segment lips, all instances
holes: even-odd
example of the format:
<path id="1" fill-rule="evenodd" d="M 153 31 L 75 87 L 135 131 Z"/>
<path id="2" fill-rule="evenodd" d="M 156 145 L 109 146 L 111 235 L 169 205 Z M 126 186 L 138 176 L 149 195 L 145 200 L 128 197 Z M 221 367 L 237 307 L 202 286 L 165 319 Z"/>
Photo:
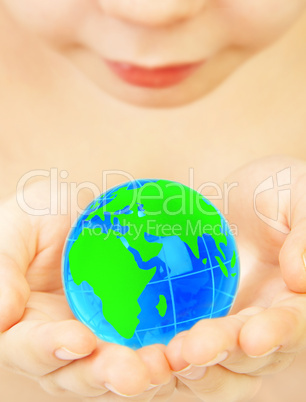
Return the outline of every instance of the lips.
<path id="1" fill-rule="evenodd" d="M 153 68 L 146 68 L 131 64 L 113 61 L 109 60 L 105 60 L 106 64 L 115 75 L 127 83 L 135 86 L 156 89 L 170 87 L 180 83 L 187 78 L 199 67 L 203 64 L 203 61 L 194 63 L 175 65 Z"/>

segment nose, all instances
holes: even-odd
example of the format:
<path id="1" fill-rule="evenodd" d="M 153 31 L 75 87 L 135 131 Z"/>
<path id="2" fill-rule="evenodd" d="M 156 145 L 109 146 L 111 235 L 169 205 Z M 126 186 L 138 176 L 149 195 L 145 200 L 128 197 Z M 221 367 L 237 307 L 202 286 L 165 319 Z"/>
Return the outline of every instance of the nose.
<path id="1" fill-rule="evenodd" d="M 208 0 L 98 0 L 99 4 L 103 11 L 113 17 L 125 20 L 129 22 L 141 25 L 154 26 L 163 26 L 170 25 L 183 20 L 188 19 L 200 12 Z"/>

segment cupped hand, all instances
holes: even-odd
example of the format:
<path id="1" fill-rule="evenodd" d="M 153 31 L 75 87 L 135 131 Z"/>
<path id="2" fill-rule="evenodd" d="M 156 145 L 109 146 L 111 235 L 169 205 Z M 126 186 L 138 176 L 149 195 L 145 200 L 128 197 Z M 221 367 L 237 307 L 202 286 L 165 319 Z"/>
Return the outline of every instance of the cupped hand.
<path id="1" fill-rule="evenodd" d="M 177 335 L 168 346 L 166 354 L 172 368 L 176 373 L 179 388 L 190 391 L 206 401 L 247 401 L 254 395 L 259 387 L 263 375 L 276 373 L 290 365 L 294 359 L 295 355 L 306 347 L 306 294 L 306 273 L 304 252 L 306 248 L 306 164 L 301 161 L 280 157 L 270 157 L 243 167 L 228 178 L 228 182 L 237 184 L 230 194 L 227 219 L 237 230 L 237 240 L 241 263 L 241 280 L 238 294 L 230 315 L 222 318 L 200 321 L 189 331 Z M 215 202 L 219 210 L 223 210 L 221 202 Z"/>
<path id="2" fill-rule="evenodd" d="M 63 292 L 61 276 L 61 256 L 66 237 L 71 225 L 71 213 L 41 216 L 27 213 L 20 208 L 15 196 L 0 203 L 1 226 L 0 235 L 0 332 L 0 366 L 35 379 L 49 392 L 58 395 L 71 395 L 94 400 L 119 400 L 124 395 L 137 395 L 137 400 L 150 400 L 157 393 L 160 399 L 167 398 L 174 391 L 176 380 L 172 375 L 164 353 L 164 345 L 155 345 L 134 351 L 126 347 L 112 344 L 98 340 L 86 326 L 74 319 Z M 39 211 L 49 207 L 52 197 L 57 197 L 57 193 L 51 194 L 49 182 L 39 182 L 30 186 L 22 196 L 31 209 Z M 83 200 L 85 206 L 90 198 Z"/>

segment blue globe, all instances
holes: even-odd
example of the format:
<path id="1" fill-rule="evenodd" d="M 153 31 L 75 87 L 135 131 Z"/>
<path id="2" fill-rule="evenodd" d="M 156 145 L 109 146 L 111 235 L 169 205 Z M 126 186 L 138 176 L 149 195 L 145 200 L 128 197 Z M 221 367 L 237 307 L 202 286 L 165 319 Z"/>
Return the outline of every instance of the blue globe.
<path id="1" fill-rule="evenodd" d="M 214 205 L 199 193 L 182 184 L 166 180 L 138 180 L 120 185 L 107 191 L 92 202 L 79 218 L 68 236 L 63 256 L 63 281 L 66 297 L 75 316 L 86 325 L 101 339 L 130 347 L 134 349 L 156 343 L 167 344 L 178 333 L 189 329 L 199 320 L 224 316 L 229 312 L 234 301 L 239 281 L 239 265 L 238 254 L 234 238 L 226 221 Z"/>

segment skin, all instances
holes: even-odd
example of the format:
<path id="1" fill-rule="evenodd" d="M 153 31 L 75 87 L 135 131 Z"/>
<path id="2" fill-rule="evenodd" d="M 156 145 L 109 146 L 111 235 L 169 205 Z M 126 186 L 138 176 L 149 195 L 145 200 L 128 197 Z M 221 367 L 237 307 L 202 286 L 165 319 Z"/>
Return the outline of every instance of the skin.
<path id="1" fill-rule="evenodd" d="M 305 32 L 298 19 L 305 5 L 305 1 L 278 1 L 275 14 L 276 1 L 258 3 L 241 1 L 197 2 L 194 10 L 188 9 L 190 2 L 175 2 L 161 13 L 159 1 L 152 11 L 145 1 L 137 5 L 138 14 L 131 13 L 118 2 L 102 3 L 104 14 L 99 2 L 67 1 L 62 2 L 3 2 L 18 23 L 1 11 L 0 51 L 5 61 L 0 67 L 0 79 L 5 99 L 1 101 L 3 135 L 1 139 L 1 196 L 5 197 L 14 190 L 20 177 L 31 169 L 56 167 L 68 170 L 70 182 L 88 180 L 101 183 L 101 169 L 119 168 L 137 177 L 165 177 L 188 183 L 188 168 L 194 168 L 196 188 L 206 180 L 222 182 L 229 172 L 251 160 L 272 153 L 286 153 L 296 157 L 304 155 L 306 121 L 302 110 L 291 105 L 306 102 L 303 81 L 306 61 L 303 55 Z M 100 400 L 123 400 L 105 387 L 105 382 L 124 394 L 140 394 L 135 400 L 149 400 L 156 394 L 167 401 L 176 384 L 179 389 L 187 388 L 205 400 L 224 400 L 230 394 L 247 401 L 257 389 L 261 374 L 284 368 L 304 345 L 303 328 L 293 324 L 291 333 L 286 332 L 287 326 L 274 325 L 267 330 L 270 314 L 284 318 L 286 322 L 303 322 L 304 300 L 297 292 L 298 279 L 290 283 L 285 262 L 281 272 L 274 273 L 283 239 L 279 241 L 274 251 L 272 273 L 257 278 L 256 265 L 250 268 L 250 278 L 257 279 L 257 289 L 269 289 L 271 283 L 276 283 L 272 301 L 265 292 L 253 300 L 246 298 L 248 286 L 245 282 L 241 289 L 246 289 L 237 304 L 234 318 L 200 324 L 179 340 L 175 339 L 166 351 L 162 348 L 143 350 L 136 354 L 99 344 L 94 353 L 82 359 L 74 358 L 64 362 L 53 355 L 59 346 L 75 346 L 74 353 L 89 354 L 96 346 L 91 334 L 81 325 L 75 332 L 75 323 L 60 294 L 59 265 L 59 252 L 70 222 L 57 222 L 64 232 L 49 233 L 50 221 L 36 220 L 33 233 L 42 248 L 35 248 L 33 239 L 29 236 L 27 218 L 22 218 L 26 246 L 16 252 L 16 232 L 2 234 L 3 277 L 8 289 L 14 289 L 4 309 L 9 314 L 2 323 L 2 331 L 16 322 L 22 321 L 1 336 L 2 365 L 20 373 L 33 376 L 49 391 L 65 396 L 66 391 Z M 193 60 L 198 57 L 207 57 L 206 50 L 214 54 L 203 70 L 178 87 L 154 93 L 127 87 L 102 69 L 100 56 L 128 58 L 131 62 L 150 65 Z M 193 369 L 193 376 L 200 376 L 199 380 L 170 375 L 170 368 L 177 371 L 189 364 L 204 364 L 224 350 L 231 352 L 228 359 L 208 369 L 206 373 Z M 259 163 L 261 179 L 293 162 L 282 160 L 272 166 L 268 161 Z M 159 37 L 164 46 L 157 55 L 141 51 L 141 37 L 151 44 Z M 301 260 L 303 245 L 296 242 L 303 237 L 297 234 L 285 255 Z M 245 60 L 284 34 L 283 40 L 268 52 L 244 65 Z M 1 216 L 15 220 L 20 217 L 12 197 Z M 230 180 L 239 180 L 252 193 L 255 184 L 250 179 L 250 173 L 244 171 Z M 183 48 L 179 34 L 202 39 L 194 41 L 193 52 Z M 221 339 L 208 353 L 201 341 L 204 332 L 213 339 Z M 272 338 L 253 343 L 254 326 L 261 333 L 270 333 Z M 185 108 L 158 110 L 134 107 L 130 105 L 167 107 L 187 103 Z M 263 358 L 255 359 L 246 355 L 261 355 L 280 343 L 283 349 Z M 34 189 L 29 195 L 31 200 L 45 198 L 46 189 Z M 110 177 L 108 187 L 123 179 L 117 174 Z M 119 40 L 115 47 L 112 37 L 116 31 L 124 41 L 124 46 Z M 21 360 L 15 352 L 17 344 L 27 356 Z M 85 151 L 90 152 L 90 163 L 78 163 L 84 157 Z M 107 378 L 100 378 L 101 365 L 107 365 Z M 67 327 L 80 336 L 66 339 Z M 200 347 L 200 361 L 191 346 L 195 343 Z M 247 221 L 239 207 L 237 223 Z M 108 39 L 101 50 L 98 38 L 102 36 Z M 146 391 L 151 383 L 165 386 Z M 135 152 L 132 159 L 126 150 L 132 145 Z M 303 268 L 297 262 L 297 277 L 301 277 Z M 284 279 L 293 294 L 284 292 Z M 264 233 L 272 246 L 276 239 Z M 247 235 L 241 242 L 253 244 Z M 49 275 L 55 265 L 58 275 Z M 259 306 L 259 310 L 244 310 L 249 307 Z M 220 155 L 220 163 L 215 164 L 216 154 Z M 263 244 L 256 242 L 256 249 L 261 250 Z M 181 5 L 182 12 L 178 19 L 177 11 Z M 189 103 L 201 96 L 199 103 Z M 303 166 L 297 176 L 304 176 Z M 50 333 L 49 340 L 40 334 Z M 106 93 L 114 94 L 118 99 L 111 98 Z M 52 249 L 56 239 L 57 253 Z M 124 49 L 126 54 L 115 53 Z M 32 337 L 25 338 L 29 330 Z"/>

